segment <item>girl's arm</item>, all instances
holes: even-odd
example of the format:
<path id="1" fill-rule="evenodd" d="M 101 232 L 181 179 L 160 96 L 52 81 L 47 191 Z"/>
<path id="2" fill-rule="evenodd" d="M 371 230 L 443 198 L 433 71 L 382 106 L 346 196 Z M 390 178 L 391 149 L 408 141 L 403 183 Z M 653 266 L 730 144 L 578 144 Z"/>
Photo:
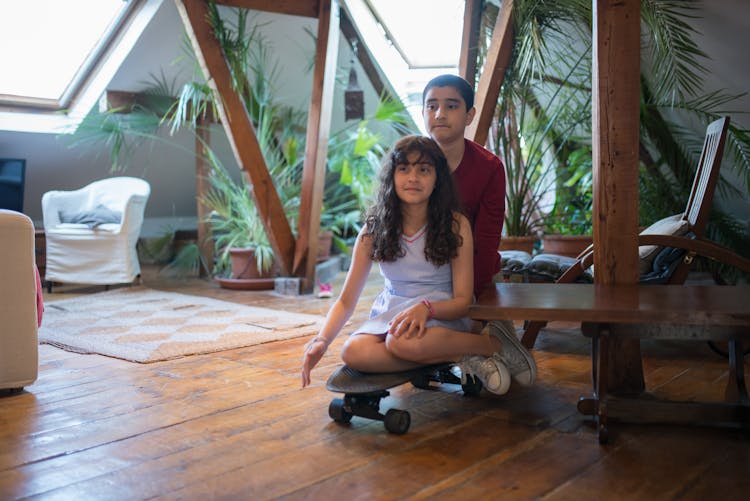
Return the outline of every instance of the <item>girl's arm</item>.
<path id="1" fill-rule="evenodd" d="M 371 269 L 372 261 L 370 257 L 372 246 L 371 238 L 364 236 L 364 227 L 358 236 L 354 246 L 351 264 L 341 293 L 328 312 L 323 326 L 317 336 L 305 345 L 302 370 L 302 382 L 303 388 L 310 383 L 310 373 L 325 353 L 327 348 L 339 333 L 352 314 L 369 275 Z"/>
<path id="2" fill-rule="evenodd" d="M 408 338 L 414 336 L 420 337 L 424 335 L 426 322 L 430 317 L 443 320 L 453 320 L 467 316 L 469 307 L 473 301 L 473 242 L 470 224 L 465 216 L 457 213 L 455 217 L 459 225 L 459 233 L 462 239 L 462 244 L 458 249 L 458 255 L 451 261 L 453 288 L 453 298 L 448 300 L 432 302 L 429 306 L 422 303 L 416 304 L 405 310 L 394 317 L 389 333 L 397 337 L 404 335 Z"/>
<path id="3" fill-rule="evenodd" d="M 450 318 L 460 318 L 468 315 L 469 306 L 473 303 L 474 295 L 474 243 L 472 233 L 471 226 L 467 218 L 460 213 L 456 217 L 460 226 L 460 235 L 463 241 L 458 250 L 458 254 L 452 261 L 453 301 L 451 312 L 454 316 Z"/>

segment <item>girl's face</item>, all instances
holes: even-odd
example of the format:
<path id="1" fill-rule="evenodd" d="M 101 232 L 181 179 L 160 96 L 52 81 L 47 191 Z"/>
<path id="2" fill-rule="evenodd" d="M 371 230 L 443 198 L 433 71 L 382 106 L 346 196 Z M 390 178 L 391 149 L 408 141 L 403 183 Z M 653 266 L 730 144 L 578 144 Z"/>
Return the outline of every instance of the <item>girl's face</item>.
<path id="1" fill-rule="evenodd" d="M 409 152 L 406 157 L 406 163 L 397 163 L 394 170 L 394 185 L 396 193 L 402 203 L 413 205 L 427 204 L 435 186 L 436 180 L 436 173 L 435 166 L 425 157 L 418 152 Z"/>

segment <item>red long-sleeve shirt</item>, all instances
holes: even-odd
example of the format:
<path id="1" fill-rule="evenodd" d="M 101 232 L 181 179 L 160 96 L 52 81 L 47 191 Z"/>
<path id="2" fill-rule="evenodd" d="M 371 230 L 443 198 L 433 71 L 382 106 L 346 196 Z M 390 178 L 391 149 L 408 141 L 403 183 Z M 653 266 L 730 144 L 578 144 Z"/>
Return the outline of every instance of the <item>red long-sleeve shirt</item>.
<path id="1" fill-rule="evenodd" d="M 474 243 L 474 291 L 476 296 L 484 288 L 492 283 L 492 278 L 501 268 L 501 258 L 498 250 L 504 219 L 506 182 L 504 166 L 498 157 L 473 141 L 465 139 L 465 149 L 463 157 L 458 167 L 454 170 L 453 175 L 464 212 L 472 227 Z"/>

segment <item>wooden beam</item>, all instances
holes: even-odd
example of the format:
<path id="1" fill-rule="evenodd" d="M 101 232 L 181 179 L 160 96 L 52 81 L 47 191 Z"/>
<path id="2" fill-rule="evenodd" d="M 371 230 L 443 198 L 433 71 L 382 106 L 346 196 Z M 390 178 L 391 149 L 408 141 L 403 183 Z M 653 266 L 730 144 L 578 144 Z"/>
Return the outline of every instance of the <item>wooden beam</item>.
<path id="1" fill-rule="evenodd" d="M 465 4 L 462 35 L 462 41 L 459 58 L 459 74 L 465 79 L 474 87 L 476 80 L 476 68 L 478 53 L 478 44 L 481 26 L 482 0 L 466 0 Z"/>
<path id="2" fill-rule="evenodd" d="M 494 116 L 501 85 L 512 54 L 513 40 L 512 12 L 513 0 L 504 0 L 501 5 L 493 31 L 492 39 L 481 75 L 480 75 L 476 93 L 475 104 L 477 111 L 475 118 L 466 130 L 465 136 L 483 145 L 487 142 L 489 128 Z"/>
<path id="3" fill-rule="evenodd" d="M 595 279 L 598 284 L 634 284 L 639 278 L 638 253 L 638 182 L 640 75 L 640 0 L 593 0 L 593 105 L 592 116 L 593 176 L 593 228 Z"/>
<path id="4" fill-rule="evenodd" d="M 274 184 L 270 176 L 253 127 L 241 98 L 233 87 L 229 68 L 224 57 L 223 52 L 208 22 L 209 10 L 206 0 L 175 0 L 193 48 L 216 99 L 222 123 L 237 160 L 242 168 L 272 247 L 282 275 L 291 275 L 295 241 Z"/>
<path id="5" fill-rule="evenodd" d="M 310 17 L 314 18 L 318 16 L 319 6 L 319 0 L 215 0 L 215 4 L 231 7 L 235 7 L 273 13 Z"/>
<path id="6" fill-rule="evenodd" d="M 381 77 L 382 72 L 380 70 L 376 60 L 363 40 L 361 35 L 352 21 L 349 13 L 344 4 L 340 8 L 340 25 L 341 31 L 351 46 L 356 42 L 358 47 L 357 54 L 358 59 L 369 80 L 378 96 L 386 96 L 394 99 L 398 99 L 386 85 Z"/>
<path id="7" fill-rule="evenodd" d="M 301 287 L 301 293 L 308 293 L 312 291 L 314 284 L 321 211 L 327 160 L 327 152 L 331 121 L 338 51 L 340 10 L 338 0 L 321 0 L 318 18 L 318 28 L 312 91 L 308 120 L 300 204 L 298 239 L 294 255 L 294 264 L 293 268 L 295 275 L 304 277 Z"/>

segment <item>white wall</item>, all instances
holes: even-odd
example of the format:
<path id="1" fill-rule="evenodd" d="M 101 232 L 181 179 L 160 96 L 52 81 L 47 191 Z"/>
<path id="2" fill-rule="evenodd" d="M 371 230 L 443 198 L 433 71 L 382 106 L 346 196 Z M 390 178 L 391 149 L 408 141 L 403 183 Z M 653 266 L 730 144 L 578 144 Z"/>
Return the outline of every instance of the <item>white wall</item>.
<path id="1" fill-rule="evenodd" d="M 716 90 L 723 89 L 730 95 L 745 94 L 726 106 L 732 124 L 748 129 L 750 124 L 750 60 L 746 44 L 747 35 L 750 31 L 750 3 L 746 0 L 730 0 L 712 1 L 706 0 L 700 3 L 699 18 L 690 22 L 701 33 L 696 42 L 709 58 L 704 64 L 708 71 L 705 81 L 706 90 Z M 729 199 L 722 197 L 722 192 L 717 192 L 716 203 L 725 210 L 730 211 L 745 222 L 748 233 L 750 233 L 750 200 L 745 179 L 735 175 L 731 157 L 725 156 L 722 166 L 722 174 L 735 181 L 734 185 L 742 191 L 742 195 Z"/>

